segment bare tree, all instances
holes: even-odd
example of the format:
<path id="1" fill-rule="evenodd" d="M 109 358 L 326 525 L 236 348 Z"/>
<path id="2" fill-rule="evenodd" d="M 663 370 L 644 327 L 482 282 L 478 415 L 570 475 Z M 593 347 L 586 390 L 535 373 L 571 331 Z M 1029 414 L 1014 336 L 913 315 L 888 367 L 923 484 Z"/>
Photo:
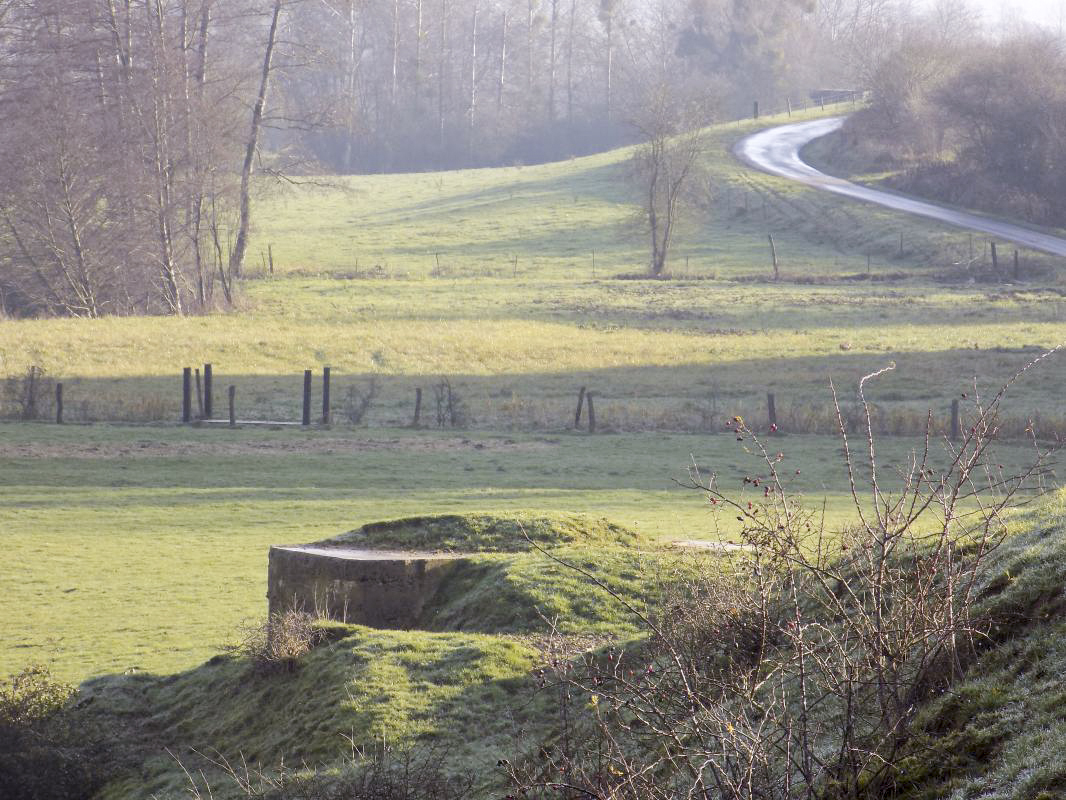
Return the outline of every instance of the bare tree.
<path id="1" fill-rule="evenodd" d="M 710 122 L 709 101 L 699 97 L 680 98 L 670 84 L 660 81 L 649 90 L 644 104 L 630 121 L 644 142 L 634 150 L 633 166 L 638 188 L 642 196 L 642 210 L 650 245 L 649 273 L 658 277 L 665 273 L 669 254 L 686 204 L 686 193 L 699 170 L 701 158 L 705 155 L 707 147 L 706 125 Z"/>
<path id="2" fill-rule="evenodd" d="M 286 6 L 285 0 L 273 0 L 270 16 L 269 31 L 266 38 L 259 81 L 259 88 L 252 110 L 251 122 L 245 147 L 244 161 L 241 171 L 241 184 L 239 200 L 239 218 L 235 245 L 229 261 L 230 273 L 235 277 L 241 277 L 247 248 L 251 218 L 251 183 L 262 127 L 264 112 L 268 98 L 273 71 L 275 51 L 282 14 Z"/>

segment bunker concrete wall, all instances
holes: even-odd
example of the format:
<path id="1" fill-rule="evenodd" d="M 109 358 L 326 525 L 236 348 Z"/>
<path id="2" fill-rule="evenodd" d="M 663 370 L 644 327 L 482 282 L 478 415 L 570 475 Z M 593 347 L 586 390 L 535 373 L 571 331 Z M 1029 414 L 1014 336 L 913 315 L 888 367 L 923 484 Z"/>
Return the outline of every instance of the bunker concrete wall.
<path id="1" fill-rule="evenodd" d="M 408 629 L 417 627 L 425 606 L 436 594 L 445 578 L 455 569 L 460 559 L 441 557 L 412 557 L 354 558 L 341 551 L 331 554 L 322 550 L 310 552 L 296 548 L 273 547 L 269 552 L 268 595 L 270 614 L 295 609 L 323 613 L 336 620 L 378 628 Z"/>

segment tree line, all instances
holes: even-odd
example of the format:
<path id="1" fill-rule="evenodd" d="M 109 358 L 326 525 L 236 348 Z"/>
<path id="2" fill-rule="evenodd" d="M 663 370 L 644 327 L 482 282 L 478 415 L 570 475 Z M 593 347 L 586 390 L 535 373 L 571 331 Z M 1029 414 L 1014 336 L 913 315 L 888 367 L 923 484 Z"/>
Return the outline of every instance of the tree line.
<path id="1" fill-rule="evenodd" d="M 984 35 L 972 21 L 966 36 L 958 29 L 914 28 L 870 77 L 871 108 L 849 120 L 847 145 L 867 162 L 879 160 L 899 174 L 891 180 L 895 187 L 966 207 L 976 208 L 1044 225 L 1066 226 L 1066 164 L 1061 157 L 1066 147 L 1066 54 L 1063 39 L 1049 31 L 1019 28 L 995 39 Z"/>
<path id="2" fill-rule="evenodd" d="M 250 225 L 250 195 L 286 3 L 282 0 L 179 0 L 27 0 L 0 5 L 0 110 L 6 123 L 0 129 L 0 290 L 7 310 L 92 317 L 117 313 L 180 313 L 212 307 L 217 292 L 231 302 L 233 281 L 241 276 Z"/>

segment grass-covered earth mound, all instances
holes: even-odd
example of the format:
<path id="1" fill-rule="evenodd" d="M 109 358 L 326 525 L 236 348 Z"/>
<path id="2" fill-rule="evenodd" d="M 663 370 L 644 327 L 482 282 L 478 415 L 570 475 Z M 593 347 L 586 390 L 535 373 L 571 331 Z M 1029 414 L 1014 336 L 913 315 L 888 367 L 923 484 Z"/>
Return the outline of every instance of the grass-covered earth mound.
<path id="1" fill-rule="evenodd" d="M 202 768 L 216 797 L 243 796 L 203 754 L 268 766 L 305 763 L 320 775 L 342 776 L 350 772 L 353 747 L 368 753 L 381 744 L 444 754 L 447 771 L 478 776 L 473 798 L 505 795 L 506 773 L 498 764 L 554 746 L 560 733 L 559 691 L 539 685 L 538 671 L 548 657 L 542 642 L 548 619 L 559 618 L 565 636 L 600 631 L 587 644 L 616 640 L 639 651 L 644 636 L 622 604 L 594 585 L 593 580 L 536 550 L 484 552 L 435 604 L 437 631 L 383 631 L 333 624 L 328 640 L 301 658 L 295 672 L 262 673 L 239 654 L 220 655 L 197 669 L 171 676 L 136 674 L 101 678 L 82 686 L 81 711 L 114 732 L 116 759 L 106 798 L 183 797 L 190 781 L 175 756 L 197 777 Z M 989 621 L 988 635 L 963 676 L 921 707 L 892 795 L 896 798 L 1054 798 L 1066 795 L 1066 620 L 1066 502 L 1062 494 L 1039 508 L 1014 517 L 1012 534 L 985 566 L 977 587 L 980 614 Z M 655 606 L 654 586 L 668 579 L 670 565 L 659 553 L 625 544 L 639 539 L 603 533 L 599 544 L 578 544 L 582 539 L 562 538 L 547 553 L 580 568 L 631 604 Z M 503 548 L 505 527 L 490 516 L 476 515 L 447 530 L 460 530 L 467 544 L 479 535 Z M 396 531 L 415 529 L 398 523 L 385 526 L 381 546 L 397 547 Z M 568 713 L 591 713 L 579 704 Z"/>
<path id="2" fill-rule="evenodd" d="M 508 514 L 476 513 L 414 517 L 368 524 L 347 534 L 317 544 L 326 547 L 460 553 L 464 555 L 423 610 L 418 627 L 437 632 L 457 631 L 496 634 L 531 634 L 543 630 L 551 619 L 563 634 L 587 633 L 601 635 L 635 630 L 636 620 L 626 607 L 626 602 L 642 608 L 655 590 L 652 565 L 658 562 L 661 552 L 639 534 L 610 520 L 575 514 L 517 513 Z M 596 588 L 589 576 L 609 584 L 617 596 Z"/>
<path id="3" fill-rule="evenodd" d="M 505 515 L 486 513 L 417 517 L 372 524 L 318 545 L 388 550 L 447 551 L 465 554 L 424 611 L 424 631 L 387 631 L 324 621 L 324 641 L 300 659 L 295 671 L 264 672 L 237 651 L 218 656 L 198 668 L 171 676 L 136 674 L 95 679 L 82 687 L 93 716 L 115 731 L 124 763 L 103 796 L 110 798 L 183 797 L 198 769 L 208 776 L 215 797 L 241 796 L 213 762 L 258 764 L 273 770 L 281 764 L 303 764 L 342 774 L 354 751 L 371 752 L 382 745 L 444 754 L 446 771 L 478 776 L 475 797 L 494 797 L 506 784 L 506 775 L 495 764 L 553 741 L 558 699 L 538 689 L 533 673 L 548 660 L 546 640 L 552 625 L 567 653 L 639 636 L 637 621 L 627 606 L 644 609 L 654 602 L 666 552 L 633 531 L 607 520 L 576 515 L 520 513 Z"/>
<path id="4" fill-rule="evenodd" d="M 563 546 L 608 547 L 632 547 L 641 543 L 641 538 L 636 532 L 605 519 L 575 514 L 520 513 L 501 514 L 475 513 L 423 516 L 371 523 L 344 535 L 318 543 L 327 546 L 465 553 L 529 551 L 535 547 L 547 548 Z"/>

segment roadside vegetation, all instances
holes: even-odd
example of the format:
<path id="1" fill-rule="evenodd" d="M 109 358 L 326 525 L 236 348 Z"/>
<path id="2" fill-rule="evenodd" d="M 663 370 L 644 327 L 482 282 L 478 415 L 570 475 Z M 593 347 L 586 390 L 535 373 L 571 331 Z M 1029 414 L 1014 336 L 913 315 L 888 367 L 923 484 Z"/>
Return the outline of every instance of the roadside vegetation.
<path id="1" fill-rule="evenodd" d="M 1062 40 L 1043 30 L 1013 32 L 994 43 L 971 37 L 948 37 L 935 29 L 915 30 L 870 78 L 870 106 L 847 121 L 844 130 L 812 145 L 811 153 L 833 169 L 891 189 L 1036 225 L 1062 229 L 1066 224 L 1062 200 L 1066 186 L 1066 174 L 1057 157 L 1063 146 L 1061 122 L 1066 111 L 1066 96 L 1058 79 L 1066 67 Z"/>

